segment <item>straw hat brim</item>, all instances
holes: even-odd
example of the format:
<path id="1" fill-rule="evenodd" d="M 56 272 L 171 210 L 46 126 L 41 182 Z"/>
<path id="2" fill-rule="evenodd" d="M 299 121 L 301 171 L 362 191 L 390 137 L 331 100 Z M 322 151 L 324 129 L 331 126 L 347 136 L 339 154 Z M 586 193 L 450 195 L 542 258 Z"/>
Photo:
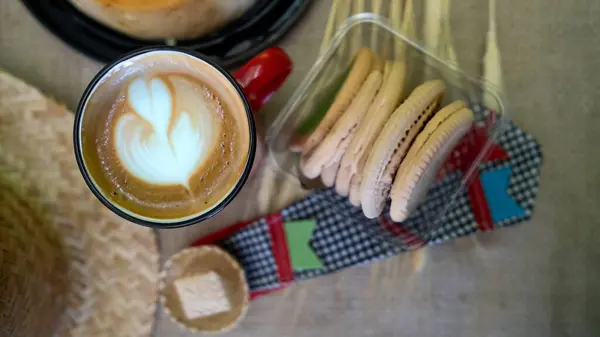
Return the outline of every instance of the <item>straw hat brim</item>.
<path id="1" fill-rule="evenodd" d="M 72 140 L 73 114 L 32 87 L 8 74 L 0 72 L 0 175 L 21 187 L 25 194 L 25 199 L 44 208 L 48 215 L 48 221 L 59 233 L 65 243 L 69 264 L 68 275 L 69 289 L 66 295 L 67 308 L 59 323 L 57 336 L 150 336 L 155 315 L 158 290 L 159 254 L 154 232 L 150 229 L 129 223 L 112 214 L 98 202 L 83 181 L 74 158 Z"/>
<path id="2" fill-rule="evenodd" d="M 54 331 L 58 320 L 66 305 L 65 297 L 69 284 L 67 280 L 68 263 L 62 239 L 45 218 L 42 210 L 23 198 L 18 186 L 0 177 L 0 336 L 21 337 L 36 337 L 47 336 L 49 331 Z"/>

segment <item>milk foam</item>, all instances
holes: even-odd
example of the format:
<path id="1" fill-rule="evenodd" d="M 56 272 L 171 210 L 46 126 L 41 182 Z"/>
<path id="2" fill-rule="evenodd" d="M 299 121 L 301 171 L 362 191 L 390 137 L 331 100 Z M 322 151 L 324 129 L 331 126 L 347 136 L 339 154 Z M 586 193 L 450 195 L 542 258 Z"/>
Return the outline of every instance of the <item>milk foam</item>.
<path id="1" fill-rule="evenodd" d="M 204 162 L 209 152 L 215 145 L 214 136 L 219 132 L 218 125 L 214 120 L 215 108 L 202 92 L 198 85 L 182 77 L 169 75 L 166 79 L 155 77 L 150 79 L 136 78 L 128 85 L 126 97 L 130 110 L 118 119 L 114 133 L 116 154 L 121 163 L 130 174 L 148 183 L 158 185 L 182 185 L 189 189 L 189 180 Z"/>

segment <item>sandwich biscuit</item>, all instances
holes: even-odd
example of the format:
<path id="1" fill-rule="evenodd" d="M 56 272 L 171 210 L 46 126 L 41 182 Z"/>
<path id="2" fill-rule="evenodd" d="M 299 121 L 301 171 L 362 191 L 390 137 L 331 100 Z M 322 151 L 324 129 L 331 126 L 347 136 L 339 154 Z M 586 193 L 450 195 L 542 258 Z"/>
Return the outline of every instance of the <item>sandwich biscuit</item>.
<path id="1" fill-rule="evenodd" d="M 367 159 L 363 173 L 363 179 L 360 185 L 360 199 L 364 214 L 369 218 L 378 217 L 382 212 L 388 197 L 395 173 L 416 136 L 437 109 L 442 100 L 445 89 L 445 83 L 439 80 L 434 80 L 425 83 L 415 89 L 407 99 L 393 113 L 378 136 Z"/>
<path id="2" fill-rule="evenodd" d="M 346 196 L 350 195 L 351 202 L 356 206 L 360 206 L 360 198 L 358 192 L 362 176 L 362 171 L 369 153 L 376 138 L 394 110 L 399 104 L 402 98 L 402 94 L 406 73 L 406 65 L 404 61 L 390 61 L 386 63 L 384 75 L 384 82 L 380 90 L 369 108 L 368 118 L 363 119 L 358 128 L 356 133 L 342 159 L 336 181 L 336 191 L 341 195 Z M 350 186 L 355 186 L 354 193 L 350 193 L 351 189 Z"/>
<path id="3" fill-rule="evenodd" d="M 306 140 L 302 146 L 302 151 L 305 155 L 309 154 L 315 147 L 319 145 L 351 103 L 352 100 L 365 81 L 368 75 L 370 74 L 374 67 L 379 67 L 376 56 L 370 49 L 364 48 L 358 51 L 351 70 L 345 80 L 343 85 L 332 104 L 327 111 L 325 115 L 316 128 Z"/>
<path id="4" fill-rule="evenodd" d="M 313 179 L 317 177 L 322 173 L 324 168 L 327 167 L 327 173 L 323 178 L 327 186 L 333 186 L 339 165 L 347 147 L 350 143 L 359 124 L 364 118 L 368 108 L 380 87 L 382 80 L 382 73 L 378 70 L 374 70 L 367 78 L 347 109 L 326 136 L 314 150 L 307 154 L 302 155 L 300 166 L 303 174 L 308 178 Z"/>
<path id="5" fill-rule="evenodd" d="M 429 187 L 435 178 L 438 170 L 459 142 L 470 129 L 473 122 L 473 113 L 463 101 L 456 101 L 439 111 L 427 124 L 415 141 L 406 157 L 397 172 L 390 194 L 392 200 L 390 214 L 392 220 L 398 222 L 404 221 L 426 195 Z"/>

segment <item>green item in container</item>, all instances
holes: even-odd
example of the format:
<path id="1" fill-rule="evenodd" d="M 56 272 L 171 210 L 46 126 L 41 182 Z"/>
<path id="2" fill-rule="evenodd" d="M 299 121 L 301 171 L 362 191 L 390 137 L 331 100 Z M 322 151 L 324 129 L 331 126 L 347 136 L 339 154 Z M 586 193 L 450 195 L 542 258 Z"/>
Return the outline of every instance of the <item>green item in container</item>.
<path id="1" fill-rule="evenodd" d="M 341 89 L 351 69 L 349 68 L 335 78 L 329 86 L 325 87 L 321 93 L 317 96 L 317 102 L 312 112 L 308 114 L 308 115 L 296 129 L 294 134 L 303 136 L 310 135 L 317 127 L 321 120 L 322 120 L 333 103 L 337 95 Z"/>

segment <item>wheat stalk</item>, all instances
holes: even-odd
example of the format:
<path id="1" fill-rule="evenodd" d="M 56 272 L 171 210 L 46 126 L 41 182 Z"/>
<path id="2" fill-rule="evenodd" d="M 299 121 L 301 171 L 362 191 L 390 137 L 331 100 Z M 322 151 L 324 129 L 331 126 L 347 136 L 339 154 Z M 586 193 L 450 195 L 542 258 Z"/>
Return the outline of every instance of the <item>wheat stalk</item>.
<path id="1" fill-rule="evenodd" d="M 458 63 L 457 56 L 455 50 L 453 46 L 451 28 L 450 19 L 451 21 L 451 0 L 442 0 L 443 4 L 442 31 L 442 51 L 444 55 L 444 60 L 454 67 L 458 67 Z"/>
<path id="2" fill-rule="evenodd" d="M 443 12 L 442 9 L 444 9 L 440 5 L 440 0 L 425 0 L 424 25 L 424 46 L 427 51 L 433 52 L 437 53 L 441 32 L 441 25 Z"/>
<path id="3" fill-rule="evenodd" d="M 328 47 L 330 42 L 333 35 L 335 24 L 335 20 L 336 16 L 332 14 L 335 13 L 340 0 L 334 0 L 331 9 L 331 13 L 328 19 L 325 29 L 320 49 L 320 53 L 323 53 L 327 47 Z"/>
<path id="4" fill-rule="evenodd" d="M 379 44 L 378 33 L 376 29 L 372 29 L 371 31 L 370 46 L 376 52 L 379 48 Z M 371 8 L 372 12 L 378 14 L 382 13 L 383 4 L 383 0 L 372 0 L 370 1 L 371 5 Z"/>
<path id="5" fill-rule="evenodd" d="M 353 28 L 352 34 L 351 47 L 351 52 L 356 52 L 360 48 L 363 36 L 363 25 L 359 25 L 358 27 Z M 352 8 L 350 12 L 350 15 L 358 14 L 364 12 L 365 12 L 365 0 L 354 0 Z"/>
<path id="6" fill-rule="evenodd" d="M 392 1 L 390 9 L 390 15 L 391 23 L 394 29 L 400 32 L 402 28 L 403 4 L 401 0 Z M 401 59 L 404 55 L 405 43 L 399 40 L 394 38 L 394 52 L 396 59 Z"/>
<path id="7" fill-rule="evenodd" d="M 499 111 L 500 107 L 496 99 L 486 90 L 493 86 L 493 88 L 500 92 L 503 90 L 503 83 L 500 52 L 497 41 L 496 18 L 496 0 L 490 0 L 489 5 L 489 26 L 486 39 L 486 51 L 483 62 L 484 67 L 483 72 L 483 76 L 486 86 L 483 97 L 483 102 L 487 107 L 496 111 Z"/>
<path id="8" fill-rule="evenodd" d="M 414 5 L 413 0 L 406 0 L 404 8 L 403 18 L 401 30 L 404 35 L 410 40 L 415 41 L 416 39 L 416 33 L 414 9 Z"/>

